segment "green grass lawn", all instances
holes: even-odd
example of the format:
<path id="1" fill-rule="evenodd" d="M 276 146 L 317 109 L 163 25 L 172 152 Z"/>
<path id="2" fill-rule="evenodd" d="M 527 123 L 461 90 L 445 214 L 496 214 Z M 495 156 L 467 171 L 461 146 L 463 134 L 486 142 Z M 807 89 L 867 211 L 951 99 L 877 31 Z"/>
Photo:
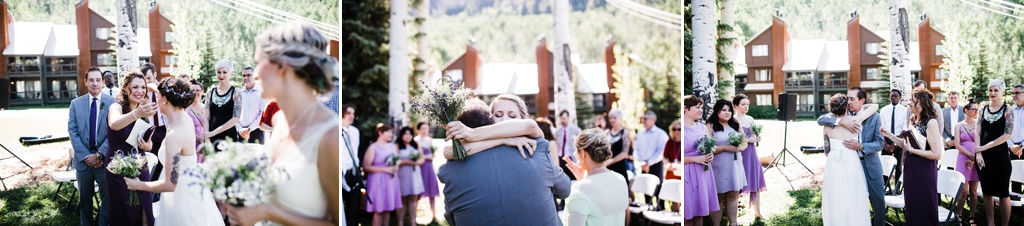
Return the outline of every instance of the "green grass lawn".
<path id="1" fill-rule="evenodd" d="M 74 205 L 67 209 L 63 209 L 64 202 L 58 203 L 51 199 L 54 191 L 57 187 L 56 183 L 51 182 L 41 184 L 24 186 L 13 189 L 0 192 L 0 225 L 79 225 L 79 216 Z"/>

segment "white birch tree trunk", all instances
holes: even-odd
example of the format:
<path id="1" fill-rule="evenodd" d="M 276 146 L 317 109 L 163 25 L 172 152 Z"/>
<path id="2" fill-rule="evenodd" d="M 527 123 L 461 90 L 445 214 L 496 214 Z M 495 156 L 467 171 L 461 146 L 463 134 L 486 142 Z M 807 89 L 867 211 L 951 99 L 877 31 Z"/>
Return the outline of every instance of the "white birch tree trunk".
<path id="1" fill-rule="evenodd" d="M 736 0 L 723 0 L 722 5 L 721 23 L 722 23 L 734 28 L 735 17 L 734 13 L 735 9 L 734 4 Z M 734 43 L 729 43 L 724 45 L 722 51 L 729 62 L 735 62 L 735 54 Z M 721 80 L 728 81 L 735 81 L 735 75 L 726 70 L 722 70 L 720 76 Z M 725 90 L 726 96 L 731 97 L 735 95 L 737 83 L 733 82 L 733 88 Z M 724 32 L 723 36 L 727 38 L 735 37 L 734 32 Z M 733 68 L 737 65 L 733 64 Z"/>
<path id="2" fill-rule="evenodd" d="M 554 23 L 555 47 L 554 56 L 555 94 L 555 115 L 560 114 L 561 111 L 565 110 L 569 112 L 571 121 L 576 118 L 575 89 L 572 76 L 572 69 L 570 44 L 569 19 L 569 14 L 571 7 L 568 0 L 555 0 L 553 5 Z M 546 111 L 549 109 L 536 109 L 539 111 Z M 572 124 L 576 122 L 568 122 Z M 560 124 L 560 122 L 555 123 Z"/>
<path id="3" fill-rule="evenodd" d="M 116 51 L 117 55 L 117 63 L 119 75 L 123 75 L 130 71 L 139 67 L 139 60 L 136 48 L 149 48 L 138 46 L 137 37 L 136 0 L 116 0 L 115 3 L 117 22 L 117 47 Z"/>
<path id="4" fill-rule="evenodd" d="M 391 11 L 389 37 L 389 95 L 388 99 L 389 103 L 389 121 L 394 128 L 400 128 L 408 124 L 409 118 L 407 112 L 409 104 L 409 84 L 408 84 L 410 61 L 408 54 L 408 36 L 405 24 L 408 16 L 408 8 L 409 2 L 406 0 L 391 0 Z"/>
<path id="5" fill-rule="evenodd" d="M 693 94 L 703 100 L 705 104 L 702 119 L 707 119 L 710 114 L 714 103 L 717 99 L 717 78 L 716 74 L 717 70 L 716 63 L 716 31 L 715 4 L 713 0 L 694 0 L 691 6 L 692 14 L 691 23 L 693 35 L 693 73 L 692 77 L 693 81 Z"/>
<path id="6" fill-rule="evenodd" d="M 912 85 L 909 61 L 909 26 L 907 10 L 907 0 L 888 0 L 890 21 L 889 23 L 890 27 L 891 56 L 890 67 L 890 88 L 894 90 L 899 90 L 905 95 L 902 95 L 902 101 L 907 101 L 911 95 Z"/>

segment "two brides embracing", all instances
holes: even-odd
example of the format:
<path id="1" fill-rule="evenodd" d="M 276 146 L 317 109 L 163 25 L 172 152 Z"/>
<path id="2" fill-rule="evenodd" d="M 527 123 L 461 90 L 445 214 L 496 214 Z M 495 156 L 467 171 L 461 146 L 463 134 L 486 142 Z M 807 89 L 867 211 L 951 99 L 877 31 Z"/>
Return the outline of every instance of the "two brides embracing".
<path id="1" fill-rule="evenodd" d="M 852 87 L 846 95 L 837 94 L 832 97 L 828 105 L 829 114 L 819 116 L 818 123 L 824 127 L 825 153 L 827 157 L 822 194 L 822 217 L 825 225 L 884 225 L 885 220 L 884 193 L 884 186 L 879 153 L 883 147 L 883 135 L 878 132 L 881 125 L 881 117 L 875 112 L 879 109 L 877 104 L 865 104 L 866 92 L 858 87 Z M 869 205 L 875 211 L 873 217 L 869 212 Z"/>

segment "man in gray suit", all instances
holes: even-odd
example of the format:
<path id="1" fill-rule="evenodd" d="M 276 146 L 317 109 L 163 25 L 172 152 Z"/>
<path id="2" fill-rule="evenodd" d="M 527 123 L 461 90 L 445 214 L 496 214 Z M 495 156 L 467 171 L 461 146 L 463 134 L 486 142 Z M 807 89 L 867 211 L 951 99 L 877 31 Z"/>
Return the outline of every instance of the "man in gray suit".
<path id="1" fill-rule="evenodd" d="M 93 225 L 93 212 L 92 199 L 95 194 L 94 183 L 98 184 L 101 201 L 98 225 L 105 226 L 108 214 L 108 210 L 106 205 L 107 199 L 105 178 L 104 155 L 108 147 L 107 136 L 108 125 L 107 118 L 109 107 L 115 101 L 114 97 L 101 93 L 103 82 L 100 69 L 93 67 L 88 70 L 85 82 L 90 93 L 74 99 L 70 104 L 69 111 L 68 131 L 74 152 L 73 166 L 76 170 L 77 181 L 80 193 L 79 200 L 80 223 L 84 226 Z"/>
<path id="2" fill-rule="evenodd" d="M 869 197 L 873 211 L 872 221 L 874 226 L 881 226 L 885 224 L 884 186 L 881 165 L 879 158 L 879 153 L 882 149 L 884 144 L 883 137 L 879 131 L 881 124 L 879 115 L 876 113 L 864 120 L 863 125 L 858 125 L 848 120 L 843 120 L 831 114 L 821 115 L 818 120 L 818 124 L 824 126 L 829 126 L 833 128 L 838 125 L 859 134 L 859 139 L 853 139 L 842 142 L 844 146 L 852 150 L 858 150 L 862 163 L 868 187 Z M 851 87 L 848 91 L 847 95 L 850 99 L 848 103 L 848 109 L 851 115 L 856 115 L 859 111 L 863 110 L 863 106 L 866 100 L 866 93 L 861 87 Z"/>
<path id="3" fill-rule="evenodd" d="M 546 140 L 542 137 L 536 139 L 535 153 L 524 161 L 518 149 L 507 146 L 498 146 L 475 154 L 460 161 L 449 161 L 439 168 L 438 179 L 445 184 L 443 191 L 445 198 L 445 218 L 450 225 L 562 225 L 555 208 L 553 197 L 564 199 L 569 195 L 570 185 L 568 177 L 552 161 Z M 493 124 L 494 120 L 490 116 L 490 109 L 485 105 L 468 105 L 458 118 L 465 126 L 471 128 Z"/>
<path id="4" fill-rule="evenodd" d="M 942 109 L 942 120 L 943 131 L 942 136 L 945 138 L 946 148 L 947 149 L 954 147 L 953 136 L 956 131 L 952 131 L 954 126 L 960 122 L 964 120 L 964 115 L 962 106 L 958 105 L 960 97 L 960 93 L 956 91 L 952 91 L 948 93 L 948 98 L 947 100 L 948 106 Z"/>

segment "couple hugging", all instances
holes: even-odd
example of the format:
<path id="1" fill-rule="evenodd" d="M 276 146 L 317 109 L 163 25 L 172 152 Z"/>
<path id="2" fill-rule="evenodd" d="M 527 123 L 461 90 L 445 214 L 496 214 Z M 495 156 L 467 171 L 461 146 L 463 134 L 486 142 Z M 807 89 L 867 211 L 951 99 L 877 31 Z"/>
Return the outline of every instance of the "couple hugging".
<path id="1" fill-rule="evenodd" d="M 562 225 L 554 204 L 554 198 L 566 199 L 570 192 L 570 180 L 558 165 L 556 153 L 551 151 L 542 131 L 536 122 L 528 118 L 524 102 L 519 97 L 507 94 L 496 97 L 489 107 L 479 99 L 469 99 L 455 122 L 446 125 L 448 139 L 461 139 L 467 152 L 465 160 L 452 161 L 452 151 L 449 146 L 443 153 L 449 161 L 439 168 L 438 178 L 444 185 L 446 220 L 450 225 Z"/>
<path id="2" fill-rule="evenodd" d="M 846 95 L 834 94 L 828 105 L 829 113 L 818 118 L 818 124 L 824 127 L 825 153 L 827 157 L 822 192 L 822 216 L 825 225 L 872 225 L 879 226 L 885 224 L 884 186 L 879 153 L 883 148 L 884 140 L 879 130 L 882 124 L 879 115 L 875 112 L 879 109 L 877 104 L 865 104 L 866 92 L 859 87 L 851 87 Z M 869 217 L 869 201 L 874 214 Z M 845 128 L 834 128 L 840 126 Z"/>

